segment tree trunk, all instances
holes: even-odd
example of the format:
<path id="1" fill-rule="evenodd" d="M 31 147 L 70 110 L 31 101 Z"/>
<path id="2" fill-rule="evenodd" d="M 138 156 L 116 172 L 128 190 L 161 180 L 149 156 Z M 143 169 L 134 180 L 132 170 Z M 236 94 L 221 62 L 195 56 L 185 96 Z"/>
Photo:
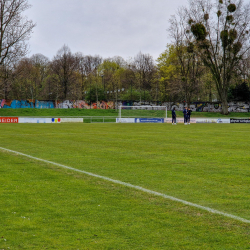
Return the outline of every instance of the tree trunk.
<path id="1" fill-rule="evenodd" d="M 228 109 L 228 104 L 227 97 L 224 96 L 221 101 L 222 101 L 222 112 L 220 112 L 224 115 L 228 115 L 229 114 Z"/>

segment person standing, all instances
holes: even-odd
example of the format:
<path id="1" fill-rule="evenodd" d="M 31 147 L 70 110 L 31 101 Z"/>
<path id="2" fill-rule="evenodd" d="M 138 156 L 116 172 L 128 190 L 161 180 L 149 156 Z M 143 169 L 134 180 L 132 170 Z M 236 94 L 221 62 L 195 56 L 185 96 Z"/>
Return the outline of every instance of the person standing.
<path id="1" fill-rule="evenodd" d="M 192 111 L 190 108 L 188 108 L 187 113 L 187 122 L 190 126 L 190 119 Z"/>
<path id="2" fill-rule="evenodd" d="M 184 117 L 184 125 L 187 125 L 187 107 L 185 107 L 183 111 Z"/>
<path id="3" fill-rule="evenodd" d="M 172 110 L 172 125 L 176 125 L 176 117 L 175 106 Z"/>

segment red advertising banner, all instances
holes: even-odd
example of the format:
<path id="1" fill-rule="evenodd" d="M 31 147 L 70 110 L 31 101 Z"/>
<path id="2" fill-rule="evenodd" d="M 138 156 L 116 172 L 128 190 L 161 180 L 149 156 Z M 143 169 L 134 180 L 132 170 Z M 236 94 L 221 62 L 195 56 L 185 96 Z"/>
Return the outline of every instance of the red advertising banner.
<path id="1" fill-rule="evenodd" d="M 0 117 L 0 123 L 18 123 L 19 121 L 18 117 Z"/>

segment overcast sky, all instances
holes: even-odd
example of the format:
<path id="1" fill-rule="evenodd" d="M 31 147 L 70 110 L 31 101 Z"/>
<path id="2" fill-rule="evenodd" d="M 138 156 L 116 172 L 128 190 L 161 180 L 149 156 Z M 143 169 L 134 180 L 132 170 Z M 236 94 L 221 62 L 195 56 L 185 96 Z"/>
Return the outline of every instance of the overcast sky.
<path id="1" fill-rule="evenodd" d="M 169 18 L 176 13 L 178 7 L 187 4 L 188 0 L 87 0 L 28 0 L 32 7 L 24 13 L 28 18 L 34 21 L 37 25 L 34 29 L 31 39 L 29 40 L 30 50 L 29 57 L 33 54 L 40 53 L 52 59 L 60 48 L 65 44 L 68 45 L 72 52 L 81 52 L 85 55 L 99 55 L 104 58 L 116 56 L 121 56 L 126 60 L 134 56 L 141 51 L 143 53 L 148 53 L 156 59 L 165 50 L 166 44 L 171 42 L 167 32 Z"/>

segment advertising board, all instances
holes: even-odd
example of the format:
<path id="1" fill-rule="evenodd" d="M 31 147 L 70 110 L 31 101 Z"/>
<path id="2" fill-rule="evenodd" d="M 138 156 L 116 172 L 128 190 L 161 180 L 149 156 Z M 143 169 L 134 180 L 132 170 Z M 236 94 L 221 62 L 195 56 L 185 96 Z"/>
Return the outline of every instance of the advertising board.
<path id="1" fill-rule="evenodd" d="M 217 118 L 211 119 L 213 118 L 196 118 L 196 123 L 217 123 L 218 118 L 217 120 Z"/>
<path id="2" fill-rule="evenodd" d="M 40 118 L 24 117 L 20 117 L 19 119 L 19 123 L 61 123 L 61 118 Z"/>
<path id="3" fill-rule="evenodd" d="M 59 118 L 60 120 L 60 122 L 65 123 L 83 123 L 83 118 Z"/>
<path id="4" fill-rule="evenodd" d="M 116 118 L 116 123 L 135 123 L 135 118 Z"/>
<path id="5" fill-rule="evenodd" d="M 52 123 L 52 119 L 50 118 L 32 118 L 28 117 L 30 118 L 22 117 L 24 118 L 20 117 L 19 119 L 19 123 Z"/>
<path id="6" fill-rule="evenodd" d="M 231 118 L 230 121 L 230 123 L 250 123 L 250 118 L 243 119 L 241 118 L 237 118 L 239 119 L 235 118 Z"/>
<path id="7" fill-rule="evenodd" d="M 135 118 L 135 123 L 164 123 L 164 118 Z"/>
<path id="8" fill-rule="evenodd" d="M 219 118 L 218 120 L 217 118 L 217 123 L 225 123 L 229 124 L 230 123 L 230 119 L 223 119 Z"/>
<path id="9" fill-rule="evenodd" d="M 19 118 L 17 117 L 0 117 L 0 123 L 18 123 L 19 122 Z"/>
<path id="10" fill-rule="evenodd" d="M 177 118 L 176 121 L 176 123 L 184 123 L 184 118 Z M 165 119 L 165 122 L 168 123 L 172 123 L 172 118 L 169 118 Z M 196 123 L 196 119 L 195 118 L 191 118 L 190 121 L 190 123 Z"/>

